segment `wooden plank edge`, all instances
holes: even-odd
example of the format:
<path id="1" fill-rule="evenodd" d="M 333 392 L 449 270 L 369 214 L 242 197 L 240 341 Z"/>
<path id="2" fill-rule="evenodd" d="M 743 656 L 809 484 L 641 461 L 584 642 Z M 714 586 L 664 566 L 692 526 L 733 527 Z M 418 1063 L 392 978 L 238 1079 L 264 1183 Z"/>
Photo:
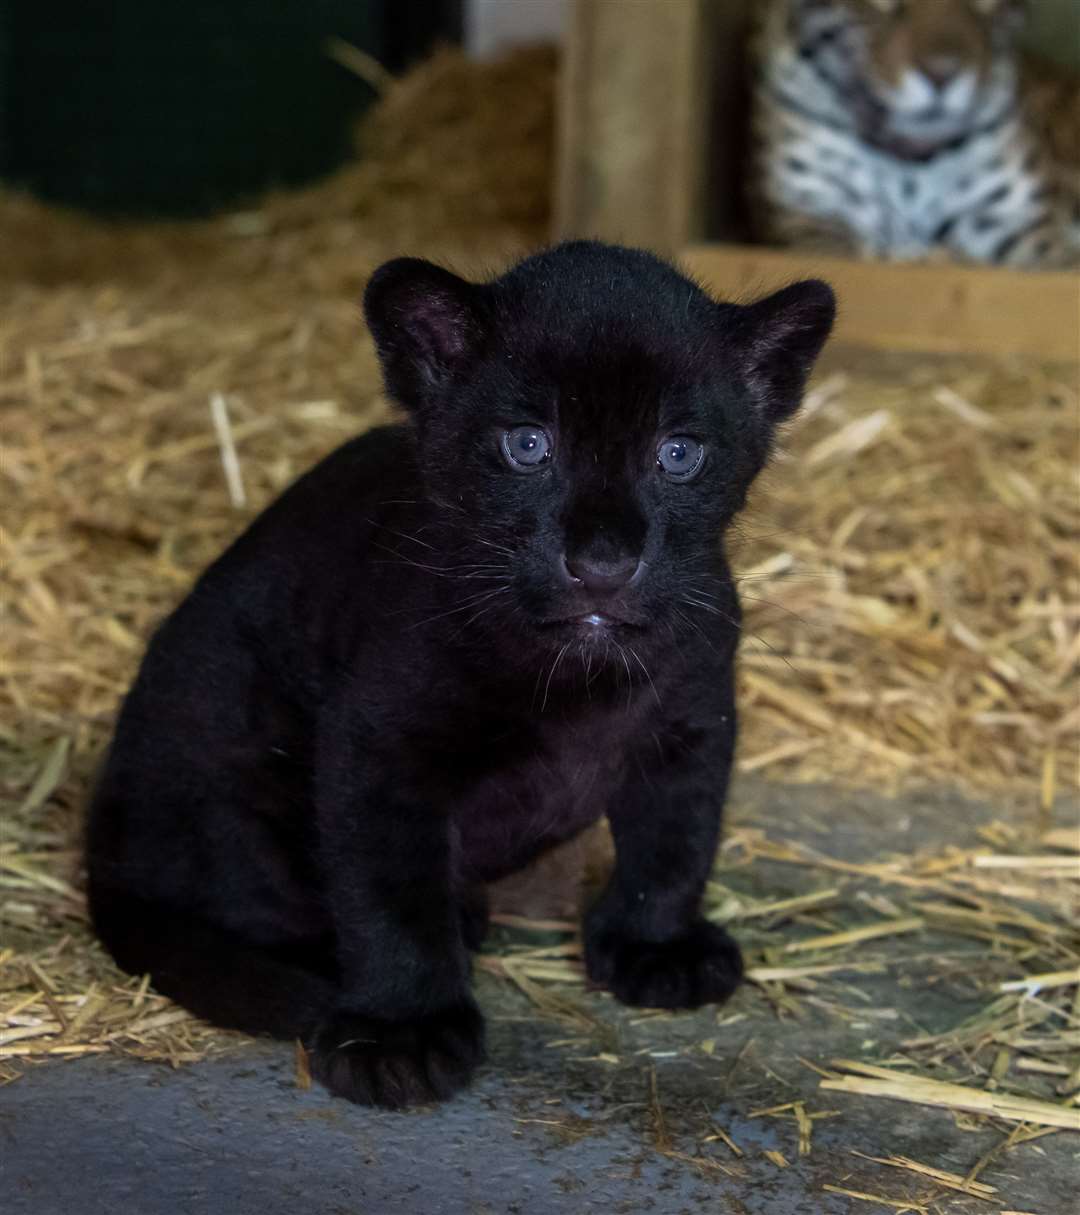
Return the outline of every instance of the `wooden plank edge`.
<path id="1" fill-rule="evenodd" d="M 685 248 L 677 261 L 721 299 L 750 300 L 800 278 L 819 277 L 833 284 L 840 301 L 835 341 L 875 348 L 930 353 L 1020 354 L 1060 361 L 1080 361 L 1080 275 L 1072 272 L 1021 271 L 989 267 L 879 263 L 743 245 L 701 244 Z"/>

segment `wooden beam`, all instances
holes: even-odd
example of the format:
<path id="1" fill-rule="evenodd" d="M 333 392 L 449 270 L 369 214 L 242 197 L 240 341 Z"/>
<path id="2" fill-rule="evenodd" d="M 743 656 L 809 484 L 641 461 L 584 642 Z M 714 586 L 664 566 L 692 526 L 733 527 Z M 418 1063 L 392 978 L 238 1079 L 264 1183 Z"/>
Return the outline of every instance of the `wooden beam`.
<path id="1" fill-rule="evenodd" d="M 800 278 L 819 277 L 831 283 L 837 292 L 840 305 L 835 340 L 885 349 L 946 353 L 1026 354 L 1053 360 L 1080 360 L 1080 275 L 1067 272 L 1034 272 L 949 265 L 905 265 L 865 262 L 747 246 L 706 244 L 687 247 L 678 260 L 717 296 L 737 300 L 754 298 Z"/>
<path id="2" fill-rule="evenodd" d="M 561 82 L 555 211 L 556 236 L 594 236 L 673 252 L 701 235 L 708 98 L 706 0 L 573 0 Z"/>

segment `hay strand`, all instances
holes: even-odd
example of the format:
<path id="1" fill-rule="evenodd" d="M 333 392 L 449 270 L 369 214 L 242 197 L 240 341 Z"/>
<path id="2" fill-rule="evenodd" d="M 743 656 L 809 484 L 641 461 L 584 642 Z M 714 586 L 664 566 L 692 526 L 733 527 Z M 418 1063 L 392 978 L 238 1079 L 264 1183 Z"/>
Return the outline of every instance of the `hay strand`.
<path id="1" fill-rule="evenodd" d="M 824 1090 L 890 1098 L 917 1104 L 981 1114 L 1036 1126 L 1050 1126 L 1080 1132 L 1080 1111 L 998 1091 L 992 1092 L 897 1072 L 856 1061 L 838 1059 L 830 1061 L 836 1069 L 857 1074 L 821 1080 L 819 1087 Z"/>

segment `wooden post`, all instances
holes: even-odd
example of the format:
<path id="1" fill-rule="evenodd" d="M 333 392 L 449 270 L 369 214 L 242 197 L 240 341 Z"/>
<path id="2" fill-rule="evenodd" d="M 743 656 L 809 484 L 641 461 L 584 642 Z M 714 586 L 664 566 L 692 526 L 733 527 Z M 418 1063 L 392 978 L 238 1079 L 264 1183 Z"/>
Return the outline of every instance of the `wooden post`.
<path id="1" fill-rule="evenodd" d="M 701 237 L 709 89 L 707 0 L 573 0 L 560 93 L 559 144 L 555 208 L 557 237 L 594 236 L 674 252 Z"/>

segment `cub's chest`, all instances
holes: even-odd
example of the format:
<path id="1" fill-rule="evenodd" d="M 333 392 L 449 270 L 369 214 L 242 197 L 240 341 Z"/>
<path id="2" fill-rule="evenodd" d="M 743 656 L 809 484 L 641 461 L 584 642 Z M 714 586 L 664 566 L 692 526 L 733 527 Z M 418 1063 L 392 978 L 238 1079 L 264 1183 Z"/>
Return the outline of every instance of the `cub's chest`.
<path id="1" fill-rule="evenodd" d="M 520 733 L 492 740 L 487 764 L 455 809 L 460 868 L 467 881 L 490 881 L 517 870 L 541 852 L 574 835 L 603 815 L 630 774 L 634 736 L 627 724 L 598 714 L 538 725 L 527 735 Z"/>

